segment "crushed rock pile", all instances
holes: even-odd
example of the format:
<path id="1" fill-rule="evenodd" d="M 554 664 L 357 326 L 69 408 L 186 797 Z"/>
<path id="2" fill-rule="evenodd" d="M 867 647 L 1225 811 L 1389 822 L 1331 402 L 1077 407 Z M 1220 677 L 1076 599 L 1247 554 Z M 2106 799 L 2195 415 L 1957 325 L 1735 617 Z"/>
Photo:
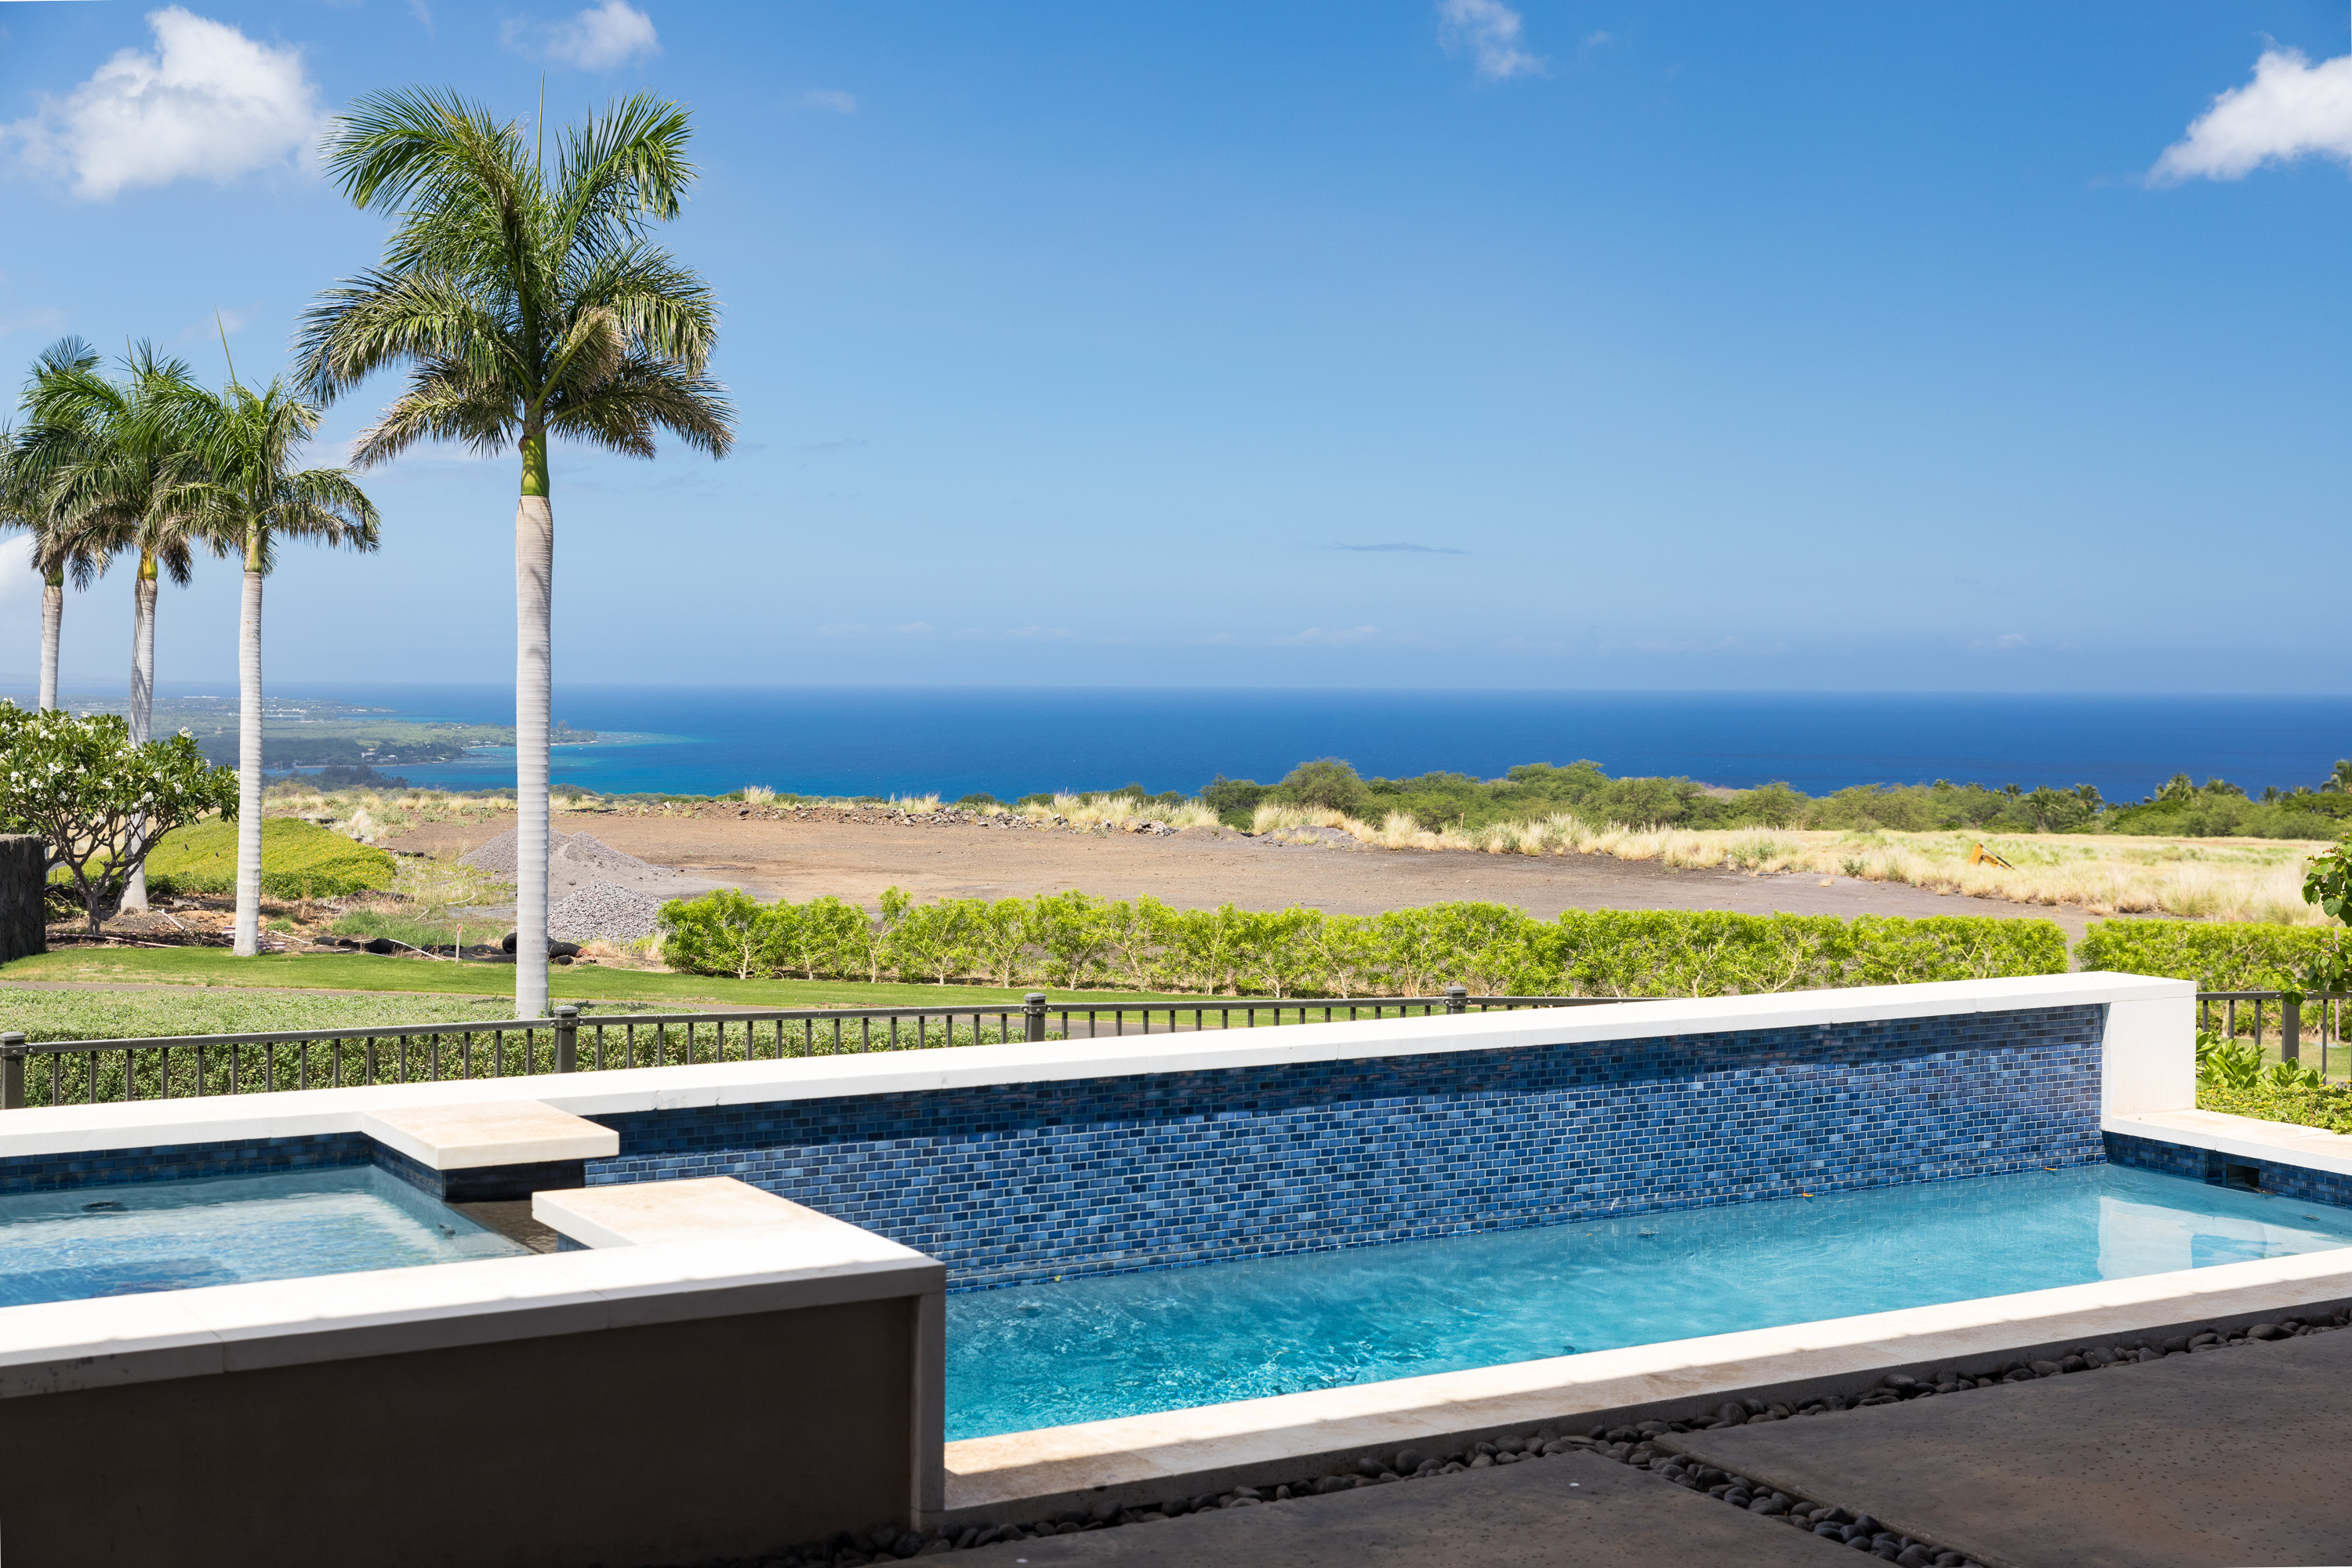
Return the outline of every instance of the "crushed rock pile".
<path id="1" fill-rule="evenodd" d="M 583 884 L 551 910 L 547 925 L 551 939 L 575 942 L 597 941 L 627 942 L 649 936 L 656 931 L 663 899 L 604 880 Z"/>
<path id="2" fill-rule="evenodd" d="M 619 851 L 586 834 L 550 833 L 549 884 L 551 903 L 561 904 L 570 897 L 597 886 L 651 897 L 655 906 L 670 898 L 690 895 L 713 884 L 690 879 L 680 872 Z M 517 835 L 510 830 L 493 838 L 462 858 L 465 863 L 489 873 L 511 879 L 517 874 Z M 650 934 L 650 923 L 634 935 Z"/>

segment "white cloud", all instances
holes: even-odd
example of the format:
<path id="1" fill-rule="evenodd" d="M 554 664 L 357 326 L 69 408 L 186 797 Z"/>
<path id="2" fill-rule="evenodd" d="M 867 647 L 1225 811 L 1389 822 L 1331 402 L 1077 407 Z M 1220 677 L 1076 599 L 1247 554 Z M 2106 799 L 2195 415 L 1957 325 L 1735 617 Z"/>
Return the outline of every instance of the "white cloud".
<path id="1" fill-rule="evenodd" d="M 1449 50 L 1471 55 L 1478 77 L 1497 80 L 1541 72 L 1546 61 L 1522 47 L 1522 16 L 1500 0 L 1437 0 L 1441 40 Z"/>
<path id="2" fill-rule="evenodd" d="M 2170 184 L 2192 178 L 2238 179 L 2268 161 L 2285 162 L 2315 153 L 2352 165 L 2352 56 L 2313 63 L 2298 50 L 2273 48 L 2262 54 L 2251 82 L 2218 96 L 2211 109 L 2191 124 L 2184 139 L 2167 149 L 2149 174 L 2152 184 Z"/>
<path id="3" fill-rule="evenodd" d="M 163 184 L 181 178 L 204 177 L 220 184 L 254 170 L 293 164 L 315 144 L 325 124 L 315 85 L 307 78 L 299 49 L 257 44 L 236 28 L 173 6 L 148 14 L 157 51 L 121 50 L 64 100 L 44 99 L 39 112 L 0 133 L 0 145 L 14 144 L 19 163 L 37 171 L 71 177 L 77 196 L 104 201 L 128 187 Z"/>
<path id="4" fill-rule="evenodd" d="M 651 55 L 660 52 L 656 29 L 649 16 L 621 0 L 604 0 L 603 4 L 583 10 L 568 22 L 551 28 L 543 50 L 552 58 L 589 70 L 609 70 L 639 55 Z"/>
<path id="5" fill-rule="evenodd" d="M 835 89 L 809 89 L 795 96 L 791 101 L 796 107 L 825 110 L 844 114 L 855 114 L 857 110 L 857 101 L 854 95 L 846 91 Z"/>

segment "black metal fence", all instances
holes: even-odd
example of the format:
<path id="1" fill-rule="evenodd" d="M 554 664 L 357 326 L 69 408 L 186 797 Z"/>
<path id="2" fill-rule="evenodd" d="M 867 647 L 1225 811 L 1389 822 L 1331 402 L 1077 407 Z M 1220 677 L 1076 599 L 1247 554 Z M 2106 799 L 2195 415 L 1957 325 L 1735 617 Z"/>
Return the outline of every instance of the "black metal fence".
<path id="1" fill-rule="evenodd" d="M 0 1033 L 0 1109 L 563 1073 L 575 1071 L 860 1054 L 953 1046 L 1157 1034 L 1600 1005 L 1645 998 L 1474 995 L 1455 985 L 1437 995 L 1408 998 L 1200 999 L 1188 1003 L 1055 1002 L 1036 992 L 1016 1004 L 899 1008 L 815 1009 L 592 1016 L 574 1005 L 559 1005 L 552 1018 L 206 1036 L 29 1043 L 21 1033 Z M 2352 1079 L 2347 994 L 2242 991 L 2198 994 L 2198 1025 L 2228 1039 L 2244 1039 L 2328 1076 Z"/>
<path id="2" fill-rule="evenodd" d="M 2352 993 L 2286 993 L 2272 989 L 2198 993 L 2198 1027 L 2229 1041 L 2249 1040 L 2267 1053 L 2274 1049 L 2279 1059 L 2314 1068 L 2324 1079 L 2337 1077 L 2352 1082 L 2352 1045 L 2344 1033 L 2352 1017 L 2347 1007 Z"/>
<path id="3" fill-rule="evenodd" d="M 1057 1003 L 1033 992 L 1023 1002 L 975 1006 L 747 1011 L 591 1016 L 574 1005 L 559 1005 L 552 1018 L 206 1036 L 31 1042 L 19 1033 L 0 1034 L 0 1109 L 533 1075 L 627 1068 L 788 1058 L 1065 1038 L 1084 1038 L 1604 1004 L 1622 998 L 1475 996 L 1457 985 L 1436 996 L 1410 998 L 1204 999 L 1190 1004 Z"/>

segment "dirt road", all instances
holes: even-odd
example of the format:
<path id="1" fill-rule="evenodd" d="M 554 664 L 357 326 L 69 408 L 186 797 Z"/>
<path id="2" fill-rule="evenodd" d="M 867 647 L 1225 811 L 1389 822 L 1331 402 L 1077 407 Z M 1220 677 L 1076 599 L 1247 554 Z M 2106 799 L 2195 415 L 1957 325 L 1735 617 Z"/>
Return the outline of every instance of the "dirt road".
<path id="1" fill-rule="evenodd" d="M 1449 900 L 1498 900 L 1547 919 L 1568 908 L 1721 910 L 1747 912 L 2000 916 L 2052 919 L 2077 938 L 2092 916 L 2075 906 L 2038 906 L 1937 894 L 1898 884 L 1811 877 L 1756 877 L 1722 869 L 1685 870 L 1594 855 L 1549 857 L 1278 846 L 1222 829 L 1191 829 L 1165 837 L 1107 831 L 1041 830 L 806 816 L 741 819 L 562 814 L 558 830 L 588 833 L 621 851 L 763 897 L 802 900 L 829 893 L 871 906 L 883 889 L 895 885 L 919 898 L 1023 896 L 1076 889 L 1101 898 L 1154 897 L 1177 907 L 1212 907 L 1223 902 L 1265 910 L 1297 904 L 1358 915 Z M 429 824 L 387 842 L 405 850 L 466 851 L 514 825 L 507 818 L 466 825 Z"/>

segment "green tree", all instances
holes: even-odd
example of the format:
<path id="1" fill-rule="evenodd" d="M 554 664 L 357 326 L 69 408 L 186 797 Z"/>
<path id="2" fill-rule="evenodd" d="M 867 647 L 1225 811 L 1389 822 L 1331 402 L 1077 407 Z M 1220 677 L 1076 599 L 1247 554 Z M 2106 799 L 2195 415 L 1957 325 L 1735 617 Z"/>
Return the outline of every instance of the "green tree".
<path id="1" fill-rule="evenodd" d="M 762 904 L 737 889 L 721 889 L 692 900 L 669 900 L 659 910 L 663 962 L 671 969 L 683 973 L 730 975 L 740 980 L 774 973 L 783 961 L 783 933 L 775 907 Z"/>
<path id="2" fill-rule="evenodd" d="M 562 132 L 551 168 L 519 124 L 450 92 L 417 89 L 367 96 L 337 121 L 323 148 L 329 174 L 359 208 L 399 215 L 381 265 L 329 290 L 305 317 L 300 371 L 315 394 L 330 401 L 383 368 L 410 368 L 410 386 L 358 440 L 352 458 L 362 468 L 389 460 L 421 440 L 450 440 L 520 458 L 520 492 L 516 512 L 518 852 L 517 1012 L 531 1017 L 546 1010 L 551 597 L 554 539 L 548 443 L 562 437 L 633 456 L 652 457 L 659 430 L 716 458 L 731 448 L 734 416 L 720 386 L 706 374 L 719 324 L 716 300 L 704 280 L 647 238 L 651 225 L 675 218 L 697 173 L 685 155 L 691 129 L 685 110 L 649 95 L 635 95 Z"/>
<path id="3" fill-rule="evenodd" d="M 1339 812 L 1350 816 L 1360 816 L 1369 805 L 1371 793 L 1351 764 L 1337 758 L 1325 758 L 1301 763 L 1268 792 L 1268 798 L 1279 803 Z"/>
<path id="4" fill-rule="evenodd" d="M 100 933 L 104 919 L 117 909 L 156 841 L 173 828 L 214 812 L 233 816 L 238 806 L 235 772 L 207 765 L 194 739 L 184 731 L 162 742 L 132 742 L 125 718 L 109 713 L 78 717 L 61 710 L 28 711 L 0 700 L 0 820 L 46 839 L 52 864 L 67 870 L 94 936 Z"/>
<path id="5" fill-rule="evenodd" d="M 46 354 L 25 405 L 36 442 L 25 454 L 64 529 L 58 548 L 102 573 L 118 556 L 135 555 L 133 645 L 127 726 L 132 745 L 145 744 L 151 737 L 155 675 L 155 621 L 161 576 L 184 585 L 190 580 L 194 548 L 215 543 L 215 520 L 204 505 L 205 471 L 185 401 L 194 387 L 184 362 L 163 357 L 148 343 L 135 344 L 121 361 L 121 381 L 100 373 L 95 357 L 75 340 L 63 340 Z M 147 903 L 142 867 L 133 870 L 123 892 L 123 908 L 143 910 Z"/>
<path id="6" fill-rule="evenodd" d="M 1099 903 L 1077 889 L 1037 897 L 1030 906 L 1026 925 L 1027 940 L 1043 952 L 1047 983 L 1065 988 L 1083 988 L 1092 977 L 1109 941 Z"/>
<path id="7" fill-rule="evenodd" d="M 44 711 L 57 708 L 65 584 L 69 574 L 78 588 L 85 588 L 103 563 L 103 553 L 75 532 L 52 464 L 64 457 L 67 447 L 49 427 L 35 423 L 17 430 L 0 429 L 0 533 L 21 531 L 31 536 L 31 564 L 43 581 L 42 634 L 39 664 L 38 708 Z M 89 372 L 99 363 L 98 354 L 79 338 L 66 338 L 49 346 L 37 360 L 22 400 L 28 415 L 43 379 L 70 371 Z"/>
<path id="8" fill-rule="evenodd" d="M 296 468 L 296 452 L 314 436 L 320 416 L 319 407 L 292 395 L 278 378 L 257 391 L 238 384 L 233 377 L 224 395 L 191 386 L 181 395 L 205 473 L 202 503 L 212 522 L 207 531 L 216 549 L 242 553 L 243 581 L 239 626 L 239 831 L 234 950 L 245 957 L 259 953 L 259 909 L 262 891 L 263 686 L 261 663 L 263 579 L 274 565 L 278 542 L 289 539 L 371 552 L 378 547 L 377 510 L 342 468 Z"/>

